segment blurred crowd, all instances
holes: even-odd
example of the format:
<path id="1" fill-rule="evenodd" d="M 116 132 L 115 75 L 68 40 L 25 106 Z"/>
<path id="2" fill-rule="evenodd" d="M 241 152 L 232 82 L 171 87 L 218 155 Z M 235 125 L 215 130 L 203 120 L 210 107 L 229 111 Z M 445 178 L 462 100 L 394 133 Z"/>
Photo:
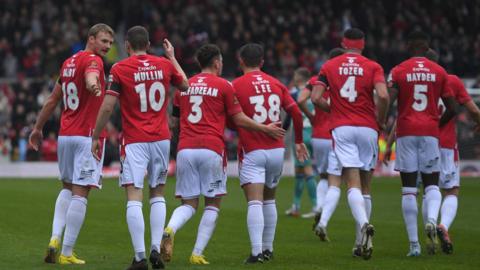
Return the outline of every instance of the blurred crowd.
<path id="1" fill-rule="evenodd" d="M 259 42 L 265 45 L 265 71 L 274 75 L 288 85 L 294 69 L 300 66 L 308 67 L 312 72 L 316 72 L 326 60 L 328 51 L 338 46 L 343 31 L 353 26 L 360 28 L 365 31 L 367 37 L 365 55 L 379 62 L 387 72 L 394 66 L 406 58 L 405 37 L 411 30 L 418 28 L 428 31 L 432 38 L 432 47 L 440 53 L 441 64 L 450 72 L 463 77 L 475 78 L 480 67 L 480 35 L 477 30 L 480 26 L 480 1 L 457 0 L 437 0 L 415 1 L 410 0 L 388 1 L 328 0 L 324 1 L 256 0 L 231 1 L 223 0 L 139 0 L 135 1 L 121 0 L 115 2 L 96 0 L 3 0 L 0 9 L 0 160 L 55 160 L 56 138 L 59 123 L 60 107 L 44 128 L 45 142 L 39 155 L 28 148 L 27 136 L 39 110 L 52 89 L 59 68 L 64 59 L 84 47 L 86 33 L 91 25 L 101 22 L 111 25 L 116 31 L 116 42 L 105 59 L 107 70 L 116 61 L 126 56 L 123 46 L 123 34 L 128 27 L 139 24 L 149 28 L 152 54 L 163 55 L 162 40 L 168 37 L 175 46 L 177 57 L 189 75 L 197 71 L 193 53 L 202 43 L 211 42 L 218 44 L 222 50 L 224 58 L 224 76 L 231 79 L 239 74 L 236 58 L 236 50 L 247 42 Z M 472 132 L 468 131 L 468 117 L 462 112 L 459 119 L 462 158 L 480 158 L 480 148 Z M 117 157 L 117 145 L 120 122 L 117 115 L 109 126 L 109 145 L 112 161 Z M 226 134 L 229 141 L 235 138 L 230 132 Z M 233 140 L 228 149 L 235 149 Z M 480 86 L 479 79 L 474 86 Z"/>

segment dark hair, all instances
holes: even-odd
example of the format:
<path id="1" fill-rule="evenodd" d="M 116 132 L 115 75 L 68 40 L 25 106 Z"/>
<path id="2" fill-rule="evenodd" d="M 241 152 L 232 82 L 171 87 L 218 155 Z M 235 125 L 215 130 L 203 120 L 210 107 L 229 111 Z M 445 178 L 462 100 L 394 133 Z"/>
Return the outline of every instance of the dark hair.
<path id="1" fill-rule="evenodd" d="M 240 48 L 239 53 L 240 58 L 243 60 L 244 64 L 248 67 L 259 67 L 263 61 L 264 51 L 263 47 L 259 44 L 253 43 L 248 43 Z"/>
<path id="2" fill-rule="evenodd" d="M 351 28 L 347 30 L 343 33 L 344 37 L 349 39 L 356 40 L 363 39 L 365 38 L 365 34 L 360 29 L 356 28 Z"/>
<path id="3" fill-rule="evenodd" d="M 433 49 L 429 49 L 425 54 L 425 57 L 430 60 L 437 63 L 439 62 L 439 57 L 438 53 L 434 50 Z"/>
<path id="4" fill-rule="evenodd" d="M 212 65 L 215 58 L 219 58 L 221 54 L 221 52 L 218 46 L 214 44 L 205 44 L 197 50 L 196 55 L 196 59 L 202 69 L 206 67 L 208 67 Z"/>
<path id="5" fill-rule="evenodd" d="M 408 46 L 410 53 L 415 54 L 426 53 L 426 52 L 429 48 L 429 36 L 425 33 L 419 30 L 415 30 L 409 34 L 407 38 L 408 42 Z"/>
<path id="6" fill-rule="evenodd" d="M 331 59 L 341 55 L 345 53 L 345 50 L 342 48 L 339 47 L 335 48 L 329 51 L 328 58 L 329 59 Z"/>
<path id="7" fill-rule="evenodd" d="M 303 81 L 308 81 L 311 76 L 311 74 L 309 70 L 308 69 L 304 67 L 300 67 L 295 70 L 294 73 L 295 74 L 301 77 Z"/>
<path id="8" fill-rule="evenodd" d="M 149 34 L 147 30 L 142 26 L 133 26 L 127 31 L 126 35 L 126 39 L 129 43 L 131 47 L 134 51 L 142 50 L 146 50 L 148 46 L 149 42 Z"/>
<path id="9" fill-rule="evenodd" d="M 107 25 L 102 23 L 100 23 L 93 25 L 89 30 L 87 36 L 89 37 L 91 36 L 96 37 L 96 35 L 100 32 L 104 32 L 109 34 L 113 37 L 114 36 L 114 32 L 112 28 L 111 27 Z"/>

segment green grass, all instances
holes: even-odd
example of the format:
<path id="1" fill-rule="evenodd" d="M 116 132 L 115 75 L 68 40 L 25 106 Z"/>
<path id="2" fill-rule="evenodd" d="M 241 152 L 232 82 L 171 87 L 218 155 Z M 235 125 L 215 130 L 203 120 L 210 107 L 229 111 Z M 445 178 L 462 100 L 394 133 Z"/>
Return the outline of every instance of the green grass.
<path id="1" fill-rule="evenodd" d="M 251 267 L 270 269 L 480 269 L 480 257 L 477 249 L 480 237 L 480 212 L 477 208 L 480 185 L 479 179 L 463 179 L 458 216 L 451 230 L 455 250 L 453 255 L 438 254 L 434 256 L 424 255 L 417 258 L 407 258 L 408 244 L 400 207 L 400 184 L 398 179 L 374 179 L 373 190 L 373 209 L 372 222 L 376 228 L 373 258 L 369 261 L 352 258 L 351 253 L 354 237 L 354 222 L 346 203 L 345 193 L 342 193 L 340 204 L 329 225 L 330 243 L 320 243 L 311 230 L 311 220 L 285 217 L 282 212 L 291 205 L 293 184 L 288 178 L 281 182 L 277 195 L 279 218 L 275 242 L 275 260 L 262 265 L 245 266 L 241 263 L 249 253 L 249 243 L 246 225 L 246 203 L 236 178 L 229 181 L 229 193 L 224 200 L 216 230 L 205 253 L 212 265 L 205 267 L 188 265 L 188 259 L 194 243 L 201 210 L 176 234 L 174 256 L 166 269 L 246 269 Z M 75 250 L 88 262 L 86 266 L 71 266 L 47 265 L 43 263 L 44 252 L 50 236 L 53 208 L 60 184 L 54 180 L 31 180 L 9 179 L 0 181 L 0 255 L 0 269 L 126 269 L 133 255 L 125 218 L 125 192 L 118 186 L 116 180 L 105 180 L 103 190 L 92 192 L 88 204 L 87 216 Z M 167 196 L 168 218 L 179 203 L 174 197 L 174 179 L 168 181 Z M 145 199 L 144 213 L 148 224 L 148 203 Z M 304 198 L 304 210 L 310 207 L 308 200 Z M 147 228 L 146 242 L 149 247 L 149 233 Z M 424 239 L 424 232 L 420 230 L 420 239 Z"/>

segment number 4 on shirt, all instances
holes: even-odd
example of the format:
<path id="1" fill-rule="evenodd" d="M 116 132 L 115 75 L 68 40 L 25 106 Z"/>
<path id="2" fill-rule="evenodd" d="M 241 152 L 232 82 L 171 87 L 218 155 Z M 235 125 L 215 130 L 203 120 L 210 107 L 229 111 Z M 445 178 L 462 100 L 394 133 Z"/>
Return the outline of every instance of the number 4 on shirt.
<path id="1" fill-rule="evenodd" d="M 349 76 L 344 84 L 340 90 L 340 96 L 347 99 L 350 103 L 355 102 L 355 101 L 357 97 L 357 92 L 355 89 L 355 76 Z"/>

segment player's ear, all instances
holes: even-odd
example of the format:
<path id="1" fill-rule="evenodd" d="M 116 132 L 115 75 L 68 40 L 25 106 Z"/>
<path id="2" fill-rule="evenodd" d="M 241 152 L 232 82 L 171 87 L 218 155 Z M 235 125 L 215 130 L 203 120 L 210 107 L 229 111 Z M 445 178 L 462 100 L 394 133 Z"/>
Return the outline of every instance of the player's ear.
<path id="1" fill-rule="evenodd" d="M 264 64 L 264 60 L 262 59 L 260 63 L 259 68 L 262 68 Z"/>
<path id="2" fill-rule="evenodd" d="M 151 43 L 150 42 L 149 40 L 146 47 L 146 51 L 149 51 Z"/>
<path id="3" fill-rule="evenodd" d="M 130 44 L 127 40 L 125 40 L 124 45 L 127 52 L 128 54 L 130 50 L 131 49 Z"/>

